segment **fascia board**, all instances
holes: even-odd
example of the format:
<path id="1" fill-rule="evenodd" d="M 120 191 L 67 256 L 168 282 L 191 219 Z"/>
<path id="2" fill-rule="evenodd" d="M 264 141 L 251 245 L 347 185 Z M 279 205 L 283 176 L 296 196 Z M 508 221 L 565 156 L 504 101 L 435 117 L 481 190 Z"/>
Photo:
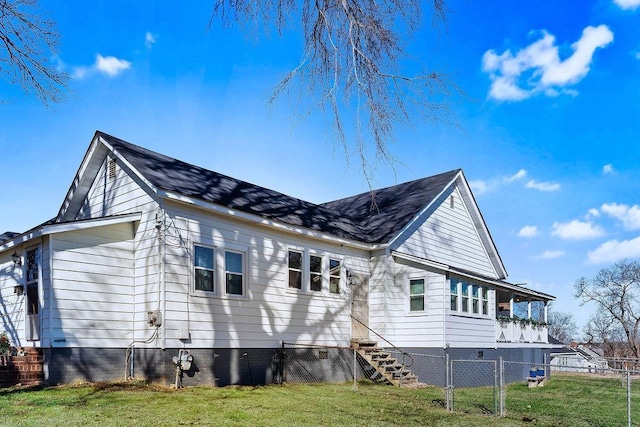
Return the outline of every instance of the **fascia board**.
<path id="1" fill-rule="evenodd" d="M 126 214 L 111 217 L 82 220 L 57 224 L 46 225 L 32 230 L 7 241 L 0 245 L 0 253 L 12 249 L 29 241 L 43 236 L 65 232 L 123 223 L 140 221 L 142 216 L 139 212 L 138 213 Z"/>
<path id="2" fill-rule="evenodd" d="M 141 221 L 142 215 L 139 211 L 136 213 L 119 215 L 117 216 L 94 219 L 76 221 L 67 223 L 46 225 L 42 229 L 42 235 L 46 235 L 87 229 L 92 228 L 124 223 L 131 222 Z"/>

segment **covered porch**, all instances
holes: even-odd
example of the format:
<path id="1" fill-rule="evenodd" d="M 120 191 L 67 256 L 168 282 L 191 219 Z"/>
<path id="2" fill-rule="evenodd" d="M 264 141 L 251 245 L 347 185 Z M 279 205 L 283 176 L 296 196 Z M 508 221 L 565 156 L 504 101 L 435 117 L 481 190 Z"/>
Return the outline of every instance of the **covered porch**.
<path id="1" fill-rule="evenodd" d="M 496 289 L 496 316 L 495 325 L 496 341 L 506 343 L 548 343 L 548 304 L 553 298 L 549 296 L 524 290 L 504 289 Z"/>

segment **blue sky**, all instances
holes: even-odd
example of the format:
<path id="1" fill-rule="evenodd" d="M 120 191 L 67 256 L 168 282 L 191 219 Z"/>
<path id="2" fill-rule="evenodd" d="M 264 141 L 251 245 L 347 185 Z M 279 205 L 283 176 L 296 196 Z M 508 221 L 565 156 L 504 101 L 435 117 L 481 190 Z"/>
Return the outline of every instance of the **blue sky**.
<path id="1" fill-rule="evenodd" d="M 452 0 L 448 30 L 439 35 L 431 29 L 428 15 L 424 27 L 407 43 L 407 52 L 427 69 L 448 73 L 466 95 L 450 99 L 459 127 L 416 120 L 413 125 L 398 129 L 391 150 L 398 161 L 394 169 L 380 166 L 375 173 L 373 187 L 386 186 L 462 167 L 507 268 L 510 280 L 557 296 L 556 309 L 573 313 L 582 326 L 593 307 L 579 307 L 573 296 L 573 283 L 625 257 L 640 257 L 640 184 L 637 176 L 640 148 L 640 0 L 622 0 L 518 2 Z M 323 202 L 362 192 L 368 188 L 356 160 L 346 161 L 342 147 L 334 140 L 323 117 L 317 114 L 295 121 L 295 103 L 284 98 L 272 109 L 266 104 L 272 89 L 281 77 L 299 63 L 303 44 L 294 27 L 280 38 L 276 32 L 248 40 L 237 28 L 225 29 L 216 21 L 207 29 L 213 0 L 180 2 L 142 1 L 89 2 L 41 0 L 41 6 L 57 21 L 61 39 L 56 64 L 71 75 L 67 102 L 48 108 L 4 81 L 0 82 L 0 127 L 1 231 L 24 231 L 55 215 L 96 129 L 147 148 L 313 202 Z"/>

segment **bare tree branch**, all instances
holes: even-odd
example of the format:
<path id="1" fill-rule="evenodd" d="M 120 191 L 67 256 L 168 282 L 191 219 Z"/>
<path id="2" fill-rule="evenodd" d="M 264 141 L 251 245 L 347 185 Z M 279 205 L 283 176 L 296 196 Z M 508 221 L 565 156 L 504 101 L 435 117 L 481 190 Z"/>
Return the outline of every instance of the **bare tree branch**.
<path id="1" fill-rule="evenodd" d="M 593 279 L 580 278 L 575 285 L 576 297 L 580 299 L 582 304 L 593 302 L 597 308 L 597 315 L 591 318 L 587 326 L 587 334 L 600 339 L 606 344 L 622 336 L 632 356 L 640 359 L 640 338 L 638 334 L 640 327 L 640 262 L 636 260 L 622 260 L 610 267 L 599 271 Z"/>
<path id="2" fill-rule="evenodd" d="M 58 35 L 55 29 L 55 22 L 36 14 L 38 0 L 0 0 L 0 74 L 11 84 L 19 84 L 26 93 L 33 93 L 46 105 L 52 102 L 59 102 L 63 100 L 68 77 L 64 72 L 57 70 L 55 66 L 51 61 L 57 47 Z"/>
<path id="3" fill-rule="evenodd" d="M 424 1 L 414 0 L 217 0 L 213 15 L 220 17 L 225 24 L 237 24 L 258 29 L 275 25 L 280 34 L 292 23 L 302 23 L 305 47 L 300 64 L 285 76 L 275 88 L 269 103 L 273 103 L 284 94 L 289 94 L 297 86 L 296 98 L 303 118 L 313 110 L 329 112 L 336 136 L 343 146 L 348 159 L 353 149 L 359 160 L 365 176 L 370 186 L 376 165 L 379 161 L 392 165 L 395 161 L 389 149 L 397 125 L 409 125 L 416 120 L 424 120 L 456 124 L 448 104 L 452 94 L 463 94 L 447 75 L 431 71 L 416 75 L 404 75 L 401 60 L 406 58 L 404 42 L 413 36 L 420 25 Z M 433 22 L 435 26 L 445 25 L 448 11 L 445 0 L 431 0 Z M 351 143 L 347 123 L 354 123 Z"/>

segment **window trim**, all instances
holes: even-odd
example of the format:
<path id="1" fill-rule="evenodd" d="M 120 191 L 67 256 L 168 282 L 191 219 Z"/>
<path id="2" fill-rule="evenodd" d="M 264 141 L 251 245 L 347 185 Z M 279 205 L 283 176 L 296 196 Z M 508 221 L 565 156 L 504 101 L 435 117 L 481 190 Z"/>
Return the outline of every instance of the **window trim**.
<path id="1" fill-rule="evenodd" d="M 329 255 L 327 264 L 328 288 L 328 295 L 340 295 L 342 294 L 345 281 L 343 278 L 344 262 L 342 258 L 336 257 Z M 338 292 L 331 292 L 331 278 L 338 278 Z M 339 269 L 338 274 L 331 274 L 331 264 L 332 260 L 338 262 L 338 267 Z"/>
<path id="2" fill-rule="evenodd" d="M 427 282 L 426 277 L 422 276 L 417 276 L 413 277 L 408 277 L 408 290 L 407 288 L 408 301 L 407 312 L 410 314 L 425 314 L 427 311 Z M 413 310 L 411 305 L 412 297 L 422 297 L 422 309 L 417 310 Z M 411 289 L 412 282 L 416 282 L 418 281 L 422 281 L 422 287 L 423 285 L 422 293 L 412 294 Z"/>
<path id="3" fill-rule="evenodd" d="M 312 296 L 335 297 L 343 295 L 346 281 L 345 264 L 343 256 L 334 253 L 291 245 L 286 248 L 284 263 L 285 267 L 284 280 L 287 292 L 302 293 Z M 302 255 L 300 272 L 301 284 L 300 288 L 289 286 L 291 268 L 289 266 L 289 254 L 292 252 L 299 253 Z M 311 257 L 315 257 L 319 258 L 321 263 L 319 271 L 311 272 Z M 312 279 L 313 276 L 321 277 L 321 285 L 319 289 L 311 289 Z M 331 260 L 339 263 L 339 272 L 332 275 L 330 269 Z M 339 288 L 337 293 L 331 291 L 331 278 L 339 279 L 338 286 Z"/>
<path id="4" fill-rule="evenodd" d="M 224 249 L 224 258 L 223 256 L 224 264 L 223 272 L 224 276 L 224 295 L 232 297 L 246 297 L 247 293 L 247 266 L 246 268 L 247 263 L 246 259 L 248 254 L 244 251 L 226 247 Z M 237 254 L 241 256 L 241 272 L 230 272 L 227 268 L 226 257 L 227 253 Z M 242 279 L 241 284 L 241 294 L 233 293 L 229 293 L 228 288 L 229 284 L 227 278 L 228 273 L 229 274 L 239 275 Z"/>
<path id="5" fill-rule="evenodd" d="M 305 291 L 305 250 L 293 247 L 288 247 L 286 255 L 286 281 L 288 291 L 300 292 Z M 290 266 L 291 252 L 298 253 L 301 255 L 300 260 L 300 268 L 298 269 L 293 268 Z M 291 270 L 295 271 L 299 271 L 300 283 L 300 287 L 291 286 Z"/>
<path id="6" fill-rule="evenodd" d="M 490 299 L 491 301 L 490 293 L 493 288 L 481 282 L 467 280 L 454 277 L 449 277 L 449 314 L 459 316 L 463 316 L 475 318 L 490 318 Z M 455 311 L 452 307 L 451 300 L 454 296 L 457 298 Z M 466 284 L 468 292 L 466 296 L 462 293 Z M 463 310 L 465 297 L 467 302 L 467 311 Z M 455 281 L 456 292 L 454 295 L 451 291 Z M 473 292 L 474 288 L 477 289 L 477 295 L 475 298 Z M 477 312 L 474 312 L 474 304 L 476 304 Z"/>
<path id="7" fill-rule="evenodd" d="M 309 252 L 308 257 L 308 270 L 304 273 L 308 274 L 308 291 L 312 293 L 320 293 L 324 292 L 325 286 L 325 268 L 326 264 L 324 255 Z M 320 262 L 319 271 L 311 271 L 312 265 L 311 257 L 319 258 Z M 313 277 L 319 277 L 320 281 L 320 289 L 312 289 Z"/>
<path id="8" fill-rule="evenodd" d="M 191 272 L 193 279 L 191 289 L 194 294 L 205 295 L 209 296 L 212 295 L 218 295 L 219 291 L 218 280 L 215 278 L 218 272 L 217 253 L 217 247 L 213 245 L 209 245 L 198 242 L 193 244 L 193 253 L 190 260 L 192 265 Z M 196 247 L 198 247 L 212 250 L 212 262 L 213 268 L 205 270 L 211 270 L 212 274 L 212 284 L 213 290 L 209 291 L 210 290 L 198 289 L 196 287 L 196 269 L 206 269 L 203 267 L 196 266 Z"/>

